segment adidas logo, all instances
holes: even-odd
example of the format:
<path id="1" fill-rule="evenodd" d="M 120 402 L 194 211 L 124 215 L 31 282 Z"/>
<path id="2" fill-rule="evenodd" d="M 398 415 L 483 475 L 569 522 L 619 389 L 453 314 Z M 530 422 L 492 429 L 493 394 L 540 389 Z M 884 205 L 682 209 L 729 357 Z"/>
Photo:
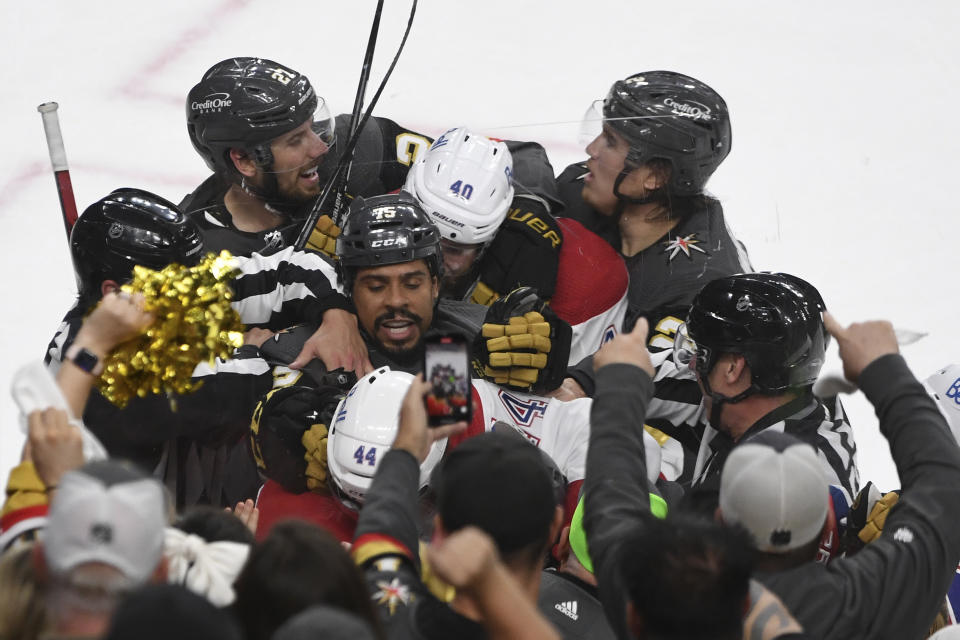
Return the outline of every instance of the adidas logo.
<path id="1" fill-rule="evenodd" d="M 578 606 L 578 601 L 567 601 L 554 604 L 556 609 L 573 620 L 577 620 L 579 616 L 577 612 Z"/>

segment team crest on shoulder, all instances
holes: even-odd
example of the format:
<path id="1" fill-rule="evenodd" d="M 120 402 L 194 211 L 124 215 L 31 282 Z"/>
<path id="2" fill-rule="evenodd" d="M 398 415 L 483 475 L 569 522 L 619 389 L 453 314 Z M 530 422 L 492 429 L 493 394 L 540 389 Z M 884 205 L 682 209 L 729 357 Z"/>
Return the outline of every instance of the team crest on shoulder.
<path id="1" fill-rule="evenodd" d="M 696 237 L 696 232 L 683 237 L 677 237 L 664 243 L 666 245 L 663 252 L 669 253 L 668 260 L 672 261 L 676 256 L 682 252 L 686 257 L 692 259 L 692 255 L 691 251 L 698 252 L 706 255 L 707 253 L 703 248 L 699 247 L 700 241 Z"/>
<path id="2" fill-rule="evenodd" d="M 399 604 L 407 605 L 411 601 L 412 597 L 408 586 L 400 582 L 399 578 L 394 578 L 389 583 L 385 581 L 377 581 L 376 585 L 379 590 L 372 595 L 372 599 L 375 600 L 377 605 L 385 605 L 389 608 L 390 615 L 394 615 L 396 609 Z"/>

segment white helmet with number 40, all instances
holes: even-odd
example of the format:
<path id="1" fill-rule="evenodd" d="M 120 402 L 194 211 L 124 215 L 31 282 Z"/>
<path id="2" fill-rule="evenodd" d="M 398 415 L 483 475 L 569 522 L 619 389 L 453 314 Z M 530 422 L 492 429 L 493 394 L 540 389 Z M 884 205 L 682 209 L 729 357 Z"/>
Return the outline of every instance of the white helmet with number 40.
<path id="1" fill-rule="evenodd" d="M 423 154 L 409 171 L 404 189 L 417 199 L 438 227 L 443 238 L 461 244 L 485 244 L 493 238 L 507 214 L 514 195 L 512 159 L 510 152 L 504 143 L 473 133 L 464 127 L 449 130 L 437 138 L 427 153 Z"/>
<path id="2" fill-rule="evenodd" d="M 411 374 L 382 367 L 361 378 L 338 405 L 327 442 L 327 460 L 331 490 L 348 507 L 356 509 L 363 503 L 381 459 L 391 448 L 399 426 L 399 414 L 403 400 L 414 378 Z M 421 465 L 420 490 L 427 486 L 432 471 L 443 455 L 447 440 L 443 439 L 434 443 L 425 461 Z"/>

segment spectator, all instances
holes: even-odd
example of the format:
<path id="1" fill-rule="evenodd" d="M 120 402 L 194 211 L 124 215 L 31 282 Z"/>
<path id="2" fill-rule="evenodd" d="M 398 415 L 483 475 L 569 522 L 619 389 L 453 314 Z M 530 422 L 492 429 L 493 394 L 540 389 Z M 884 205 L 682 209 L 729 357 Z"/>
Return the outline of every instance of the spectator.
<path id="1" fill-rule="evenodd" d="M 168 582 L 181 585 L 206 598 L 217 607 L 225 607 L 235 600 L 233 584 L 247 559 L 254 540 L 252 532 L 241 519 L 227 511 L 211 507 L 197 507 L 180 519 L 173 527 L 168 527 L 165 534 L 164 553 L 168 566 Z"/>
<path id="2" fill-rule="evenodd" d="M 130 466 L 111 461 L 89 463 L 79 469 L 64 474 L 51 505 L 40 555 L 41 573 L 46 576 L 46 593 L 52 634 L 76 637 L 98 637 L 102 635 L 118 602 L 126 593 L 148 582 L 163 582 L 167 569 L 163 557 L 163 531 L 167 521 L 167 505 L 161 484 Z"/>
<path id="3" fill-rule="evenodd" d="M 204 598 L 180 586 L 168 585 L 150 585 L 141 588 L 127 596 L 118 606 L 104 640 L 126 640 L 134 638 L 144 640 L 241 640 L 242 635 L 236 621 L 224 611 L 218 609 Z"/>
<path id="4" fill-rule="evenodd" d="M 274 526 L 264 541 L 255 547 L 235 584 L 236 598 L 231 609 L 241 624 L 248 640 L 268 640 L 277 629 L 293 616 L 313 605 L 324 604 L 338 607 L 361 617 L 377 631 L 379 626 L 361 575 L 338 541 L 318 527 L 300 521 L 287 521 Z"/>
<path id="5" fill-rule="evenodd" d="M 25 543 L 0 555 L 0 639 L 37 640 L 47 628 L 46 599 L 33 557 L 35 551 L 32 543 Z"/>
<path id="6" fill-rule="evenodd" d="M 813 562 L 829 499 L 826 479 L 807 446 L 757 437 L 734 449 L 724 468 L 720 491 L 721 514 L 726 522 L 741 523 L 749 530 L 760 553 L 756 578 L 782 599 L 811 635 L 829 640 L 883 637 L 922 638 L 936 615 L 955 573 L 960 550 L 960 450 L 936 404 L 906 366 L 898 351 L 896 335 L 888 322 L 870 322 L 844 327 L 827 315 L 826 326 L 838 342 L 846 379 L 858 385 L 876 409 L 882 434 L 888 439 L 902 484 L 900 497 L 883 523 L 869 523 L 882 532 L 855 555 L 833 560 L 826 566 Z"/>
<path id="7" fill-rule="evenodd" d="M 376 636 L 369 622 L 354 614 L 339 608 L 325 605 L 314 605 L 289 619 L 271 636 L 271 640 L 316 640 L 321 637 L 325 640 L 375 640 Z"/>
<path id="8" fill-rule="evenodd" d="M 672 512 L 664 521 L 651 515 L 642 426 L 653 391 L 653 366 L 646 348 L 647 326 L 641 319 L 631 333 L 618 336 L 596 353 L 597 391 L 591 413 L 591 431 L 585 483 L 584 524 L 605 613 L 618 638 L 701 639 L 753 637 L 799 638 L 802 630 L 779 600 L 750 577 L 753 561 L 749 537 L 739 528 L 725 528 L 714 522 Z"/>
<path id="9" fill-rule="evenodd" d="M 433 441 L 446 437 L 464 427 L 463 423 L 428 430 L 423 399 L 428 387 L 419 376 L 413 383 L 402 405 L 399 429 L 391 450 L 382 458 L 359 519 L 352 554 L 366 575 L 367 584 L 391 635 L 419 634 L 424 637 L 477 637 L 482 626 L 496 625 L 497 620 L 484 618 L 484 607 L 466 591 L 459 592 L 449 605 L 432 595 L 420 576 L 422 567 L 418 551 L 417 504 L 421 460 L 426 459 Z M 438 509 L 433 543 L 454 546 L 453 536 L 474 526 L 489 537 L 526 603 L 535 606 L 544 556 L 559 532 L 562 512 L 556 504 L 551 478 L 537 449 L 515 438 L 494 432 L 473 437 L 448 453 L 433 477 Z"/>

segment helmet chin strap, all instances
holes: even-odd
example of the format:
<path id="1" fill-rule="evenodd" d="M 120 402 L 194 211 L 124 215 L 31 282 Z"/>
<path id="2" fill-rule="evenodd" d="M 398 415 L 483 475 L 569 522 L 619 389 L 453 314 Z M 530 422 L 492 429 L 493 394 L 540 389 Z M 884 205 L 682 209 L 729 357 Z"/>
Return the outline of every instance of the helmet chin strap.
<path id="1" fill-rule="evenodd" d="M 707 376 L 701 375 L 700 381 L 706 395 L 710 397 L 712 401 L 711 411 L 709 418 L 709 422 L 712 427 L 720 431 L 722 409 L 725 404 L 735 404 L 756 393 L 757 389 L 752 385 L 735 396 L 726 396 L 712 390 L 709 384 Z"/>

